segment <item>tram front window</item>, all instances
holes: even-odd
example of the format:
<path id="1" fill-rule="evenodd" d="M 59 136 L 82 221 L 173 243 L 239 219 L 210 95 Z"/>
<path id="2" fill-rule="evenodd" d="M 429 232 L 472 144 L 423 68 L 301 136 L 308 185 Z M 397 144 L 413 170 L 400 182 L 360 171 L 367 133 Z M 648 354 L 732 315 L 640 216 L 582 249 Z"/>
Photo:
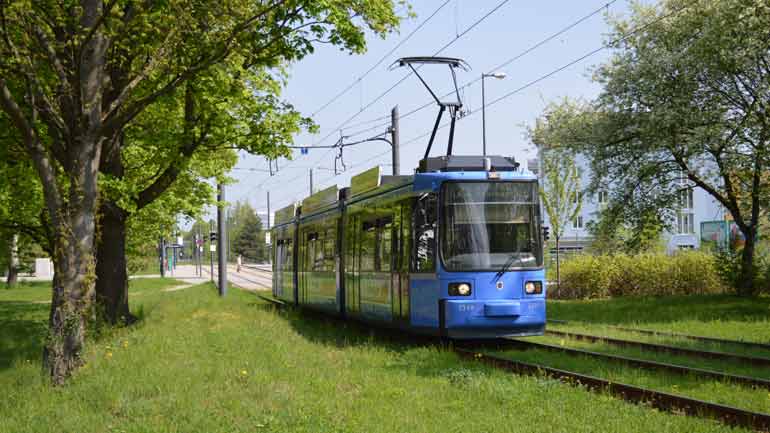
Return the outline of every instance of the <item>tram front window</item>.
<path id="1" fill-rule="evenodd" d="M 449 182 L 444 184 L 442 193 L 441 250 L 444 267 L 449 271 L 499 271 L 504 267 L 508 269 L 541 267 L 542 263 L 542 252 L 537 182 Z"/>

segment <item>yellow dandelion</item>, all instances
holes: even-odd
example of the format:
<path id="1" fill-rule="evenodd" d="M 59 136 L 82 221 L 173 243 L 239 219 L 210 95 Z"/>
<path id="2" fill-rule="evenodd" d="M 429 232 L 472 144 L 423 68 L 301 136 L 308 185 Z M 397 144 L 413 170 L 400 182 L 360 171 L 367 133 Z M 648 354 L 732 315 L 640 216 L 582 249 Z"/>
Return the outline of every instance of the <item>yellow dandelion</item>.
<path id="1" fill-rule="evenodd" d="M 113 352 L 107 352 L 106 355 L 107 358 L 111 358 L 113 354 L 111 353 Z"/>
<path id="2" fill-rule="evenodd" d="M 127 348 L 129 344 L 128 341 L 124 341 L 122 345 L 125 348 Z"/>
<path id="3" fill-rule="evenodd" d="M 245 376 L 249 373 L 245 370 L 241 370 L 241 375 L 243 376 Z"/>

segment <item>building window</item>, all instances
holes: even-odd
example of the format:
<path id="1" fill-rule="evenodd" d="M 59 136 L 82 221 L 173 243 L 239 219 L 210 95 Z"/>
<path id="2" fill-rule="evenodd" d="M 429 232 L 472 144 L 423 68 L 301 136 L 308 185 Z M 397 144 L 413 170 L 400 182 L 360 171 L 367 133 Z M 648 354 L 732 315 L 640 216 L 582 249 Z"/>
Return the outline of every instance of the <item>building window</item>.
<path id="1" fill-rule="evenodd" d="M 599 190 L 597 196 L 597 200 L 599 204 L 606 204 L 608 199 L 608 195 L 607 191 L 601 190 Z"/>
<path id="2" fill-rule="evenodd" d="M 677 229 L 679 234 L 694 234 L 694 214 L 687 212 L 680 212 L 677 217 Z"/>
<path id="3" fill-rule="evenodd" d="M 693 188 L 687 188 L 679 191 L 679 204 L 682 209 L 693 209 L 694 207 Z"/>
<path id="4" fill-rule="evenodd" d="M 572 228 L 575 229 L 582 229 L 584 221 L 583 222 L 583 217 L 582 215 L 578 215 L 573 221 L 572 224 Z"/>
<path id="5" fill-rule="evenodd" d="M 579 204 L 577 203 L 582 203 L 583 196 L 583 192 L 581 191 L 580 190 L 577 194 L 573 195 L 572 196 L 572 203 L 575 205 Z"/>

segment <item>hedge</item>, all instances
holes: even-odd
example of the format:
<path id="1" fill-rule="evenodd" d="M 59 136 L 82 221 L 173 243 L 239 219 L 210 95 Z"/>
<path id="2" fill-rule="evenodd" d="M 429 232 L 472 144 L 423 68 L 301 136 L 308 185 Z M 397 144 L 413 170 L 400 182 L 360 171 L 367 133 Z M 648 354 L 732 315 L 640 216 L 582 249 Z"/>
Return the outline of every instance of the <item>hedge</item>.
<path id="1" fill-rule="evenodd" d="M 682 251 L 672 256 L 658 253 L 641 254 L 632 256 L 623 254 L 613 255 L 576 255 L 561 263 L 561 284 L 559 289 L 554 285 L 549 288 L 549 297 L 567 299 L 602 298 L 621 296 L 646 296 L 724 293 L 727 289 L 717 271 L 716 259 L 712 254 L 698 251 Z"/>

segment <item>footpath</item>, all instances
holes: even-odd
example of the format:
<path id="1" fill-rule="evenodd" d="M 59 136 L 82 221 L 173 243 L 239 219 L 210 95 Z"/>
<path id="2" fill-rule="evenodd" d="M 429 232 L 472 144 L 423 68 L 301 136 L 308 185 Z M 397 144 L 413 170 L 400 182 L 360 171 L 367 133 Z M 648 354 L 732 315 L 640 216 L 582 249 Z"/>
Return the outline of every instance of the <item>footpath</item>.
<path id="1" fill-rule="evenodd" d="M 229 264 L 227 270 L 227 278 L 229 283 L 249 291 L 267 291 L 271 290 L 272 284 L 272 273 L 270 265 L 243 265 L 239 273 L 235 264 Z M 195 266 L 186 264 L 178 266 L 172 271 L 166 273 L 166 277 L 177 279 L 187 284 L 184 286 L 178 286 L 168 290 L 185 288 L 191 285 L 200 284 L 212 280 L 210 272 L 210 266 L 206 265 L 202 267 L 202 275 L 197 275 Z M 160 277 L 160 275 L 143 275 L 131 277 L 135 278 Z M 216 282 L 218 278 L 217 268 L 215 265 L 213 280 Z"/>

